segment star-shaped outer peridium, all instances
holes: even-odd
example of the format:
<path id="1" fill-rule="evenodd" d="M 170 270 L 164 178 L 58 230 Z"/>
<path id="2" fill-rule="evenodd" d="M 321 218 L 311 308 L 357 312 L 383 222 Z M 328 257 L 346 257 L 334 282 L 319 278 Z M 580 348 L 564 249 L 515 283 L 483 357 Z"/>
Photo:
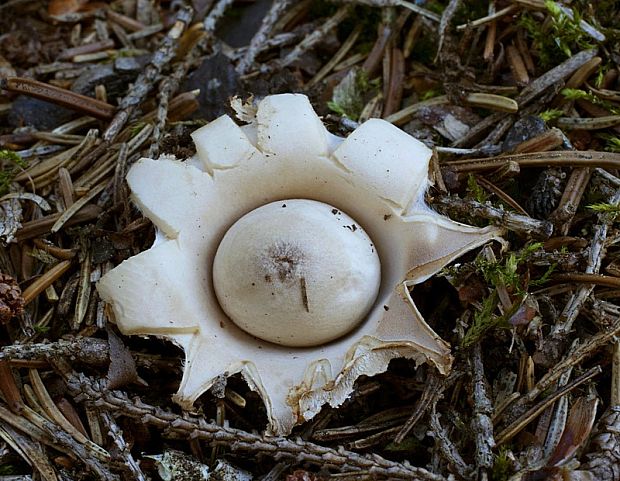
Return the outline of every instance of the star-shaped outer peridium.
<path id="1" fill-rule="evenodd" d="M 255 122 L 239 128 L 228 116 L 220 117 L 194 133 L 198 154 L 190 161 L 140 159 L 131 169 L 127 178 L 135 202 L 164 235 L 152 248 L 129 259 L 104 276 L 97 286 L 102 298 L 113 307 L 115 321 L 123 333 L 165 336 L 184 348 L 186 355 L 184 374 L 175 400 L 187 409 L 222 374 L 227 376 L 239 372 L 264 400 L 269 418 L 268 433 L 288 434 L 294 425 L 314 417 L 325 403 L 338 407 L 352 391 L 356 377 L 383 372 L 392 358 L 407 357 L 419 363 L 431 361 L 442 374 L 448 372 L 451 362 L 449 347 L 424 321 L 410 298 L 406 286 L 425 280 L 461 254 L 501 235 L 497 228 L 480 229 L 456 223 L 430 210 L 423 202 L 430 152 L 414 139 L 384 120 L 369 119 L 344 140 L 329 134 L 304 95 L 285 94 L 268 97 L 259 103 Z M 325 202 L 345 212 L 362 225 L 377 247 L 382 265 L 382 285 L 377 301 L 365 321 L 354 331 L 331 343 L 313 348 L 288 348 L 262 341 L 237 328 L 220 309 L 213 290 L 211 268 L 216 249 L 225 232 L 240 216 L 271 201 L 304 197 Z"/>

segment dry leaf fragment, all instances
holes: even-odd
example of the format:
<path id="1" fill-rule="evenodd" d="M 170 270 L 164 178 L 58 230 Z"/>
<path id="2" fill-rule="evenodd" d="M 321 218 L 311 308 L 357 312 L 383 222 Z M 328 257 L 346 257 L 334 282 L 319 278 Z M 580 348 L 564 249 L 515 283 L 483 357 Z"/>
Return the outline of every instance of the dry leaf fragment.
<path id="1" fill-rule="evenodd" d="M 21 315 L 23 313 L 24 301 L 21 289 L 15 279 L 8 274 L 0 273 L 0 323 L 4 323 L 7 322 L 14 317 Z"/>
<path id="2" fill-rule="evenodd" d="M 116 389 L 130 383 L 135 382 L 138 378 L 135 362 L 128 348 L 123 343 L 121 339 L 116 335 L 112 329 L 108 328 L 108 336 L 110 364 L 108 369 L 107 378 L 107 387 L 110 389 Z"/>
<path id="3" fill-rule="evenodd" d="M 51 0 L 48 6 L 48 12 L 50 16 L 58 16 L 78 12 L 81 8 L 87 4 L 89 0 Z"/>
<path id="4" fill-rule="evenodd" d="M 558 466 L 563 464 L 572 458 L 575 453 L 589 437 L 594 424 L 598 403 L 598 398 L 585 396 L 579 398 L 574 402 L 569 414 L 566 425 L 559 442 L 548 461 L 548 466 Z"/>
<path id="5" fill-rule="evenodd" d="M 22 216 L 22 209 L 18 199 L 11 198 L 0 202 L 0 238 L 3 238 L 6 243 L 12 242 L 16 233 L 22 226 L 21 222 Z"/>

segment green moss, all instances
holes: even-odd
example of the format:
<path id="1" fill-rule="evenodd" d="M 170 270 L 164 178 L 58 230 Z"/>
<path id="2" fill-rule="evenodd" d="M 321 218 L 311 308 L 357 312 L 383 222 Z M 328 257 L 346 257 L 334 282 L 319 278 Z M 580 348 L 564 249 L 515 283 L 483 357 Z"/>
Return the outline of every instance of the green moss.
<path id="1" fill-rule="evenodd" d="M 475 312 L 473 320 L 461 342 L 461 347 L 468 348 L 480 341 L 484 334 L 493 328 L 500 327 L 508 328 L 509 326 L 504 316 L 496 316 L 495 313 L 499 300 L 496 290 L 491 295 L 484 300 L 479 310 Z"/>
<path id="2" fill-rule="evenodd" d="M 532 41 L 532 45 L 540 60 L 541 65 L 545 68 L 549 68 L 571 56 L 578 50 L 589 49 L 595 47 L 595 41 L 582 30 L 580 23 L 582 18 L 577 8 L 572 9 L 573 14 L 572 18 L 563 11 L 557 2 L 550 0 L 546 0 L 545 5 L 548 12 L 548 21 L 541 22 L 528 12 L 524 12 L 520 17 L 519 24 L 528 34 Z"/>
<path id="3" fill-rule="evenodd" d="M 327 103 L 327 106 L 333 111 L 341 115 L 354 120 L 358 119 L 366 103 L 366 98 L 376 90 L 378 86 L 378 82 L 369 80 L 368 75 L 364 69 L 352 69 L 342 81 L 335 88 L 332 96 L 332 100 Z"/>
<path id="4" fill-rule="evenodd" d="M 129 132 L 130 138 L 133 138 L 141 132 L 143 128 L 148 124 L 144 122 L 139 121 L 134 123 L 130 126 L 130 130 Z"/>
<path id="5" fill-rule="evenodd" d="M 594 84 L 596 88 L 601 88 L 606 73 L 612 68 L 609 64 L 604 64 L 606 65 L 603 65 L 598 69 Z"/>
<path id="6" fill-rule="evenodd" d="M 587 100 L 593 102 L 597 102 L 597 97 L 592 94 L 580 89 L 568 88 L 563 88 L 561 92 L 565 99 L 574 101 L 575 100 Z"/>
<path id="7" fill-rule="evenodd" d="M 478 184 L 474 175 L 469 173 L 467 181 L 467 191 L 468 195 L 475 200 L 480 203 L 484 203 L 489 199 L 484 189 Z"/>
<path id="8" fill-rule="evenodd" d="M 19 470 L 14 466 L 10 464 L 3 464 L 5 465 L 0 465 L 0 476 L 6 476 L 17 475 L 19 474 Z"/>
<path id="9" fill-rule="evenodd" d="M 7 162 L 12 163 L 24 169 L 27 165 L 27 162 L 23 159 L 15 152 L 11 150 L 6 149 L 2 149 L 0 152 L 0 162 L 4 166 Z"/>
<path id="10" fill-rule="evenodd" d="M 520 251 L 510 253 L 503 262 L 499 260 L 495 261 L 489 261 L 481 257 L 477 258 L 475 262 L 476 268 L 482 275 L 488 284 L 494 287 L 501 285 L 505 286 L 514 292 L 518 292 L 523 293 L 523 286 L 521 282 L 521 276 L 518 269 L 527 261 L 531 258 L 533 254 L 542 249 L 542 243 L 532 243 L 527 245 Z"/>
<path id="11" fill-rule="evenodd" d="M 610 112 L 615 115 L 620 115 L 620 108 L 614 104 L 610 102 L 600 98 L 592 92 L 579 89 L 566 88 L 561 90 L 561 94 L 568 100 L 574 101 L 575 100 L 585 100 L 590 102 L 593 104 L 598 105 L 606 109 Z"/>
<path id="12" fill-rule="evenodd" d="M 620 153 L 620 137 L 611 134 L 601 133 L 596 136 L 605 141 L 605 145 L 604 149 L 609 152 Z"/>
<path id="13" fill-rule="evenodd" d="M 469 347 L 480 341 L 487 332 L 494 328 L 510 328 L 509 320 L 517 312 L 526 296 L 525 288 L 520 271 L 521 266 L 536 252 L 542 248 L 542 243 L 533 243 L 525 246 L 520 252 L 512 252 L 503 260 L 489 261 L 479 255 L 475 262 L 475 266 L 478 271 L 493 290 L 491 294 L 484 299 L 474 315 L 472 322 L 461 343 L 462 348 Z M 497 290 L 498 286 L 504 286 L 516 297 L 511 309 L 500 316 L 495 313 L 499 300 Z M 546 283 L 554 270 L 556 265 L 551 265 L 541 277 L 528 280 L 528 286 L 537 286 Z"/>
<path id="14" fill-rule="evenodd" d="M 587 206 L 587 208 L 596 212 L 601 213 L 614 214 L 612 215 L 617 216 L 620 212 L 620 206 L 608 203 L 594 203 L 596 204 L 591 204 Z"/>
<path id="15" fill-rule="evenodd" d="M 513 462 L 510 458 L 509 449 L 505 447 L 500 447 L 500 451 L 494 458 L 494 462 L 493 467 L 491 473 L 491 481 L 507 481 L 511 476 L 514 472 L 514 466 Z"/>
<path id="16" fill-rule="evenodd" d="M 431 88 L 423 93 L 420 97 L 420 101 L 426 101 L 444 94 L 444 91 L 440 88 Z"/>
<path id="17" fill-rule="evenodd" d="M 564 112 L 558 109 L 549 109 L 539 113 L 538 116 L 539 117 L 546 122 L 551 122 L 564 115 Z"/>
<path id="18" fill-rule="evenodd" d="M 19 156 L 16 152 L 6 149 L 2 149 L 0 152 L 0 195 L 6 194 L 9 190 L 15 176 L 28 165 L 26 161 Z"/>

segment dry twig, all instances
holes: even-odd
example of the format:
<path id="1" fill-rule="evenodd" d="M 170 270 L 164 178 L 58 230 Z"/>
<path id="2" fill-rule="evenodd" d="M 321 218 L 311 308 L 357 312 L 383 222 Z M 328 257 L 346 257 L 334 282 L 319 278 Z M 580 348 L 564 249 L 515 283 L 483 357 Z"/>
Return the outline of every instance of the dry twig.
<path id="1" fill-rule="evenodd" d="M 292 460 L 296 463 L 310 463 L 341 471 L 354 471 L 367 470 L 375 476 L 426 481 L 445 481 L 444 477 L 432 473 L 422 468 L 413 467 L 407 463 L 402 464 L 387 460 L 376 455 L 365 456 L 343 450 L 338 450 L 317 445 L 307 441 L 295 440 L 279 437 L 265 437 L 235 429 L 208 423 L 201 418 L 184 417 L 138 401 L 133 401 L 119 391 L 109 391 L 102 382 L 90 379 L 73 371 L 63 359 L 49 359 L 65 380 L 70 391 L 77 402 L 85 402 L 101 408 L 118 410 L 122 415 L 137 419 L 144 423 L 167 430 L 168 434 L 186 439 L 188 435 L 194 438 L 201 439 L 210 444 L 224 444 L 233 451 L 248 451 L 274 457 L 279 460 Z"/>

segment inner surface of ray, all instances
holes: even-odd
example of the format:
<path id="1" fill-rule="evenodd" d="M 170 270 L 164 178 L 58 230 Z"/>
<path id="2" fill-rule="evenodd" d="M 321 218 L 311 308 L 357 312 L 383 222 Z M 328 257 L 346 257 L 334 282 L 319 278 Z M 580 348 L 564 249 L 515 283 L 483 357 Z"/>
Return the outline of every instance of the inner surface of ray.
<path id="1" fill-rule="evenodd" d="M 208 279 L 207 272 L 203 269 L 204 255 L 189 257 L 176 240 L 165 240 L 154 247 L 127 260 L 104 276 L 98 284 L 98 288 L 101 298 L 112 306 L 116 321 L 123 332 L 130 334 L 167 334 L 197 331 L 201 322 L 209 308 L 203 296 L 188 295 L 188 284 L 194 289 L 205 289 Z"/>

